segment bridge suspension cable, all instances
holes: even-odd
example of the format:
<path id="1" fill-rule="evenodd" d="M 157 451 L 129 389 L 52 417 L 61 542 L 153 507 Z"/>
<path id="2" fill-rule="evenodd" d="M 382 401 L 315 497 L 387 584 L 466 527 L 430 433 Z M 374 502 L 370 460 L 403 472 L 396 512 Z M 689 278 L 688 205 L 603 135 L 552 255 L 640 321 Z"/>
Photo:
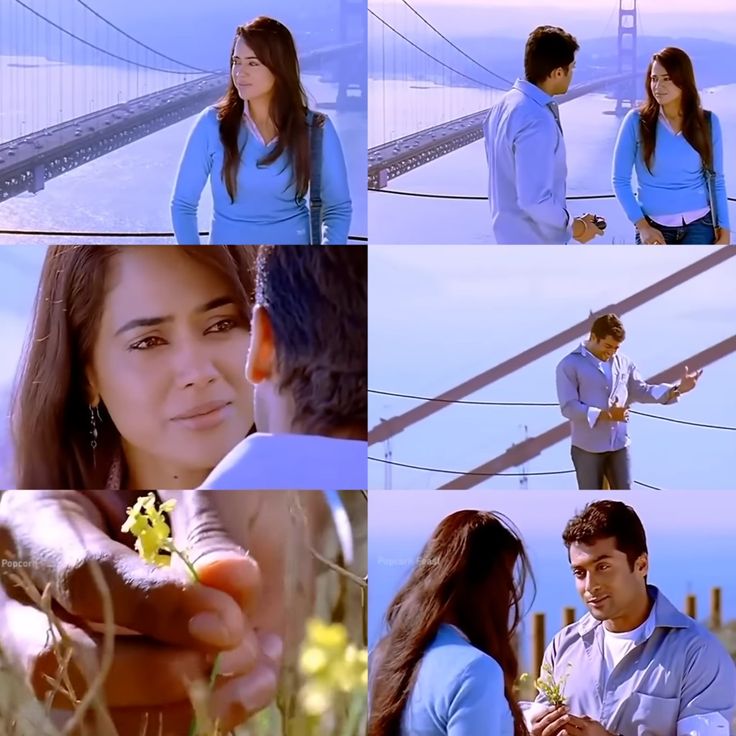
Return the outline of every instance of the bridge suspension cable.
<path id="1" fill-rule="evenodd" d="M 412 41 L 382 18 L 369 7 L 368 12 L 376 18 L 382 24 L 413 47 L 445 68 L 464 78 L 469 80 L 482 87 L 504 91 L 507 89 L 483 82 L 462 72 L 447 64 L 428 52 L 417 44 Z"/>
<path id="2" fill-rule="evenodd" d="M 113 53 L 104 48 L 92 43 L 63 27 L 36 10 L 32 8 L 22 0 L 15 0 L 15 2 L 37 17 L 73 39 L 101 53 L 137 67 L 177 75 L 191 75 L 192 71 L 186 71 L 166 69 L 160 67 L 144 64 Z"/>
<path id="3" fill-rule="evenodd" d="M 118 26 L 110 21 L 91 7 L 83 0 L 76 0 L 81 5 L 88 11 L 107 25 L 111 27 L 127 38 L 143 48 L 154 53 L 158 56 L 195 72 L 211 74 L 217 72 L 214 70 L 207 70 L 193 66 L 166 55 L 147 45 L 126 32 Z"/>
<path id="4" fill-rule="evenodd" d="M 439 36 L 465 57 L 472 62 L 491 75 L 496 77 L 511 86 L 513 82 L 498 74 L 479 62 L 473 57 L 468 54 L 442 33 L 406 0 L 402 0 L 403 4 L 408 8 Z"/>

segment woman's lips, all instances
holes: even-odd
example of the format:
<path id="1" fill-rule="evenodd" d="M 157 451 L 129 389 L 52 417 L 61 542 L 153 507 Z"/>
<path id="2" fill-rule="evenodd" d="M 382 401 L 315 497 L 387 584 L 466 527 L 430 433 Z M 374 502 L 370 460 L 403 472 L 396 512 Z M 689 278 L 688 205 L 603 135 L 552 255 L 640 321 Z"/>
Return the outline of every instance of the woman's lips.
<path id="1" fill-rule="evenodd" d="M 191 410 L 187 410 L 184 414 L 175 417 L 172 421 L 188 429 L 198 431 L 212 429 L 220 425 L 224 422 L 231 416 L 233 411 L 231 402 L 224 402 L 220 401 L 202 405 Z"/>

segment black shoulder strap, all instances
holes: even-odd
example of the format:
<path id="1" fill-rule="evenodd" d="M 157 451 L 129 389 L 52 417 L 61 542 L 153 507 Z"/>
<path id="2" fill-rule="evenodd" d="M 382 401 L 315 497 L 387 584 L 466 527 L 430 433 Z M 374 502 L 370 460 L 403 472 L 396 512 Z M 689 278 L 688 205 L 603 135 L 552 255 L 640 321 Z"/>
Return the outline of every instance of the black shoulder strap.
<path id="1" fill-rule="evenodd" d="M 325 115 L 308 110 L 307 121 L 310 128 L 310 218 L 311 244 L 320 244 L 322 236 L 322 210 L 321 187 L 322 159 L 323 128 L 325 121 Z"/>

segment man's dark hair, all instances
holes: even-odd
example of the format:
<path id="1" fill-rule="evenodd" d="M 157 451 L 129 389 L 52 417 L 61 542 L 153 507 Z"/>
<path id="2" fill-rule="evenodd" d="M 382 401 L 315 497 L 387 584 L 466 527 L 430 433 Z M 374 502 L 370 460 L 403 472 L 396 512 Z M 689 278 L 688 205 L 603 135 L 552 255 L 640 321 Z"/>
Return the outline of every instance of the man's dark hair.
<path id="1" fill-rule="evenodd" d="M 605 339 L 610 336 L 619 343 L 624 341 L 625 337 L 625 330 L 622 322 L 618 316 L 612 313 L 598 317 L 593 323 L 591 329 L 592 335 L 599 340 Z"/>
<path id="2" fill-rule="evenodd" d="M 537 27 L 529 36 L 526 43 L 524 62 L 525 76 L 528 81 L 534 84 L 539 84 L 545 81 L 555 69 L 561 67 L 566 69 L 572 64 L 579 45 L 575 37 L 558 27 L 544 25 Z"/>
<path id="3" fill-rule="evenodd" d="M 267 309 L 273 328 L 280 390 L 289 392 L 294 402 L 295 414 L 294 423 L 300 432 L 330 435 L 345 431 L 367 433 L 367 248 L 363 246 L 283 246 L 261 246 L 258 253 L 256 279 L 256 303 Z"/>
<path id="4" fill-rule="evenodd" d="M 634 509 L 620 501 L 602 500 L 587 504 L 584 509 L 569 521 L 562 535 L 563 541 L 569 553 L 571 543 L 591 544 L 605 538 L 614 538 L 616 549 L 626 554 L 630 568 L 633 572 L 635 561 L 643 554 L 648 553 L 645 532 L 641 521 Z"/>

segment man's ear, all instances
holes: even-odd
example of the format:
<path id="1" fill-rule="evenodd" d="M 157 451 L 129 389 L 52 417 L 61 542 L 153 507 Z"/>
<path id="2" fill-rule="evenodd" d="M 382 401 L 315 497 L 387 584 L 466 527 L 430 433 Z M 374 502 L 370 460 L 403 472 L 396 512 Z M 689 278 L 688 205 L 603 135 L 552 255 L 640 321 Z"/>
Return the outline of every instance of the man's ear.
<path id="1" fill-rule="evenodd" d="M 649 571 L 649 567 L 648 554 L 642 553 L 637 560 L 635 564 L 635 568 L 641 575 L 646 576 Z"/>
<path id="2" fill-rule="evenodd" d="M 253 385 L 272 378 L 276 370 L 276 351 L 272 324 L 267 309 L 258 304 L 254 309 L 252 320 L 250 346 L 246 363 L 246 378 Z"/>

